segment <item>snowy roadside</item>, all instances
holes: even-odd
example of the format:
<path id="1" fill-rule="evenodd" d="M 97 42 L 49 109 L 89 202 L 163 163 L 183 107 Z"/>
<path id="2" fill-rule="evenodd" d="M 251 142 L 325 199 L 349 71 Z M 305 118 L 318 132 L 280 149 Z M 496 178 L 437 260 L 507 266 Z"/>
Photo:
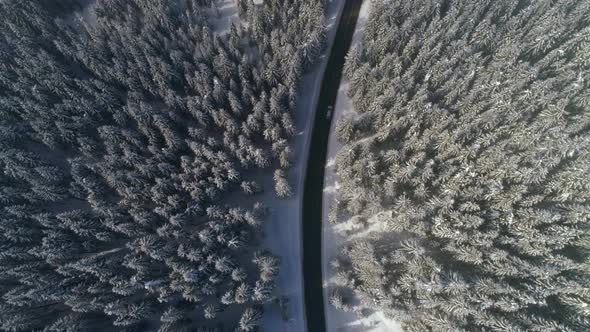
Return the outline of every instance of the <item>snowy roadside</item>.
<path id="1" fill-rule="evenodd" d="M 391 332 L 402 331 L 397 323 L 388 319 L 380 312 L 375 312 L 360 320 L 355 313 L 338 310 L 329 304 L 329 287 L 333 282 L 333 276 L 330 266 L 331 258 L 335 256 L 341 245 L 347 241 L 343 236 L 344 232 L 331 224 L 328 219 L 329 211 L 338 187 L 338 183 L 334 168 L 336 155 L 343 146 L 336 140 L 335 129 L 337 121 L 343 117 L 354 116 L 355 112 L 351 100 L 347 95 L 348 87 L 348 80 L 343 76 L 339 89 L 332 122 L 330 130 L 324 181 L 322 221 L 323 225 L 322 238 L 322 269 L 324 281 L 324 303 L 327 332 L 345 332 L 360 331 Z M 371 0 L 364 0 L 354 33 L 351 47 L 360 46 L 362 41 L 364 29 L 369 16 Z"/>
<path id="2" fill-rule="evenodd" d="M 302 221 L 303 189 L 310 143 L 316 107 L 325 70 L 327 65 L 329 52 L 334 40 L 338 23 L 346 0 L 329 0 L 326 8 L 327 46 L 318 63 L 306 74 L 302 78 L 295 121 L 299 133 L 290 141 L 294 159 L 288 173 L 289 182 L 293 185 L 293 195 L 287 199 L 279 199 L 275 196 L 272 175 L 266 170 L 257 170 L 247 175 L 247 180 L 256 180 L 266 191 L 251 197 L 240 196 L 240 203 L 249 206 L 259 200 L 269 207 L 270 214 L 263 227 L 264 236 L 262 247 L 280 257 L 281 261 L 280 271 L 276 283 L 275 295 L 287 297 L 289 302 L 287 306 L 289 321 L 284 321 L 280 310 L 275 303 L 265 304 L 262 325 L 264 331 L 299 332 L 306 330 L 305 308 L 303 287 L 302 234 Z M 235 0 L 220 0 L 216 3 L 219 14 L 212 22 L 215 33 L 222 34 L 229 31 L 230 24 L 239 22 Z"/>
<path id="3" fill-rule="evenodd" d="M 239 202 L 245 206 L 250 206 L 257 201 L 263 202 L 269 209 L 270 214 L 263 227 L 264 236 L 262 247 L 280 257 L 281 261 L 280 271 L 276 281 L 275 295 L 288 297 L 288 321 L 283 321 L 282 312 L 275 303 L 265 304 L 262 325 L 264 331 L 302 332 L 306 330 L 306 322 L 303 290 L 302 233 L 302 195 L 314 117 L 320 89 L 328 59 L 328 53 L 334 40 L 338 22 L 344 7 L 345 0 L 329 0 L 326 8 L 327 46 L 319 62 L 306 74 L 302 78 L 295 121 L 299 133 L 290 141 L 294 159 L 288 173 L 289 182 L 293 185 L 293 195 L 287 199 L 279 199 L 275 196 L 272 175 L 266 170 L 257 170 L 247 175 L 247 180 L 256 180 L 266 191 L 251 197 L 240 195 Z M 230 24 L 239 22 L 235 0 L 220 0 L 216 2 L 219 15 L 212 21 L 215 32 L 221 34 L 228 32 Z"/>
<path id="4" fill-rule="evenodd" d="M 313 70 L 302 77 L 301 90 L 299 94 L 297 110 L 295 120 L 298 132 L 291 142 L 294 161 L 288 173 L 289 182 L 293 184 L 293 195 L 288 199 L 277 199 L 273 190 L 272 175 L 261 176 L 258 180 L 266 190 L 263 194 L 254 196 L 258 200 L 262 201 L 271 208 L 270 215 L 264 227 L 265 238 L 262 245 L 281 258 L 281 265 L 277 283 L 276 294 L 287 296 L 289 301 L 288 306 L 289 321 L 283 321 L 281 314 L 276 305 L 266 304 L 262 326 L 265 331 L 300 332 L 306 330 L 303 289 L 302 262 L 302 195 L 310 142 L 316 106 L 325 69 L 327 64 L 329 51 L 334 40 L 338 22 L 344 6 L 345 0 L 329 0 L 326 8 L 327 46 L 319 62 L 314 66 Z"/>

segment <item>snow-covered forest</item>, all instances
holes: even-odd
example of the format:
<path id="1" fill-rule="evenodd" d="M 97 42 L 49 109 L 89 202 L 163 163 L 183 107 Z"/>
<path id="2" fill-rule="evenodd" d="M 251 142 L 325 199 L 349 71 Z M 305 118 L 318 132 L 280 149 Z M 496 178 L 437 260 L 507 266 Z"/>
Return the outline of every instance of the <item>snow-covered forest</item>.
<path id="1" fill-rule="evenodd" d="M 4 0 L 0 5 L 0 140 L 0 331 L 110 331 L 213 331 L 224 330 L 255 331 L 262 316 L 261 305 L 281 298 L 273 289 L 280 258 L 260 247 L 261 229 L 267 208 L 261 203 L 243 207 L 234 194 L 251 195 L 267 189 L 284 198 L 292 191 L 285 171 L 291 164 L 290 138 L 295 134 L 294 119 L 301 76 L 317 59 L 325 44 L 324 0 L 237 1 L 240 24 L 232 24 L 227 31 L 216 32 L 220 12 L 215 0 L 87 0 Z M 275 180 L 275 188 L 264 188 L 248 174 L 255 169 L 265 169 Z"/>
<path id="2" fill-rule="evenodd" d="M 365 313 L 362 308 L 379 311 L 402 324 L 404 331 L 590 331 L 590 13 L 590 1 L 570 0 L 433 1 L 373 0 L 362 47 L 350 51 L 345 69 L 355 113 L 338 122 L 335 133 L 344 145 L 336 159 L 338 182 L 337 202 L 332 206 L 330 221 L 348 231 L 349 239 L 331 263 L 337 285 L 330 291 L 330 302 L 340 309 Z"/>

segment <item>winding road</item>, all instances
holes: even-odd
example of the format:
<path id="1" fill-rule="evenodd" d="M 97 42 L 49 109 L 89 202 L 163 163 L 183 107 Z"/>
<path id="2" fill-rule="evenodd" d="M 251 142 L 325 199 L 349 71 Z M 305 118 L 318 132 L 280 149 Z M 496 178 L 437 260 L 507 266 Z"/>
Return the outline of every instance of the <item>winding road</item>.
<path id="1" fill-rule="evenodd" d="M 329 135 L 333 111 L 328 111 L 329 107 L 334 107 L 340 84 L 345 57 L 350 47 L 358 16 L 363 0 L 346 0 L 324 74 L 313 125 L 307 169 L 305 177 L 303 199 L 303 260 L 304 290 L 307 330 L 311 332 L 321 332 L 326 330 L 323 295 L 322 260 L 322 200 L 324 185 L 324 173 Z"/>

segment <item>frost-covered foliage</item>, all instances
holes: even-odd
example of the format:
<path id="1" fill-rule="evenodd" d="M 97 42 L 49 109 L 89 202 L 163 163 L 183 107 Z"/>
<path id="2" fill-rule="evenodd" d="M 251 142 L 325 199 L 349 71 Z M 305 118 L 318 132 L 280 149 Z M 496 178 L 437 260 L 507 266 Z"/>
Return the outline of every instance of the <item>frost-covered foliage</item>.
<path id="1" fill-rule="evenodd" d="M 355 217 L 367 224 L 363 234 L 342 249 L 343 254 L 335 265 L 340 282 L 353 290 L 364 306 L 379 310 L 404 324 L 404 331 L 590 331 L 590 226 L 590 1 L 531 1 L 521 0 L 485 1 L 375 0 L 365 33 L 363 49 L 352 50 L 345 67 L 357 116 L 339 123 L 336 133 L 345 144 L 336 160 L 340 186 L 336 211 L 340 222 Z M 338 297 L 333 302 L 342 305 Z"/>
<path id="2" fill-rule="evenodd" d="M 257 249 L 265 209 L 263 205 L 243 206 L 224 200 L 228 192 L 254 194 L 263 189 L 248 176 L 248 168 L 268 168 L 269 176 L 289 166 L 289 139 L 293 134 L 297 92 L 301 75 L 322 45 L 323 1 L 269 1 L 258 7 L 250 1 L 240 1 L 244 27 L 234 26 L 223 36 L 214 35 L 208 26 L 212 0 L 98 0 L 87 8 L 89 1 L 63 0 L 0 1 L 0 148 L 0 330 L 16 331 L 153 330 L 168 331 L 228 329 L 256 330 L 261 313 L 258 305 L 272 300 L 279 259 Z M 283 176 L 280 185 L 289 186 Z"/>

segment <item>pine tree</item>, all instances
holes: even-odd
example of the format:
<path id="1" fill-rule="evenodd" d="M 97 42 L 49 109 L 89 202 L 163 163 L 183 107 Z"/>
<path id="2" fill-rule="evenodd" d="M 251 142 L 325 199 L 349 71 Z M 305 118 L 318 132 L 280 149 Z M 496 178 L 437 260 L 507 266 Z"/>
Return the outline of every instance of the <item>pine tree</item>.
<path id="1" fill-rule="evenodd" d="M 277 169 L 274 173 L 275 191 L 278 197 L 283 198 L 290 197 L 292 194 L 292 190 L 285 177 L 285 174 L 283 170 L 279 169 Z"/>
<path id="2" fill-rule="evenodd" d="M 239 323 L 239 330 L 246 332 L 254 331 L 257 329 L 262 313 L 260 309 L 254 308 L 247 308 L 242 314 Z"/>

